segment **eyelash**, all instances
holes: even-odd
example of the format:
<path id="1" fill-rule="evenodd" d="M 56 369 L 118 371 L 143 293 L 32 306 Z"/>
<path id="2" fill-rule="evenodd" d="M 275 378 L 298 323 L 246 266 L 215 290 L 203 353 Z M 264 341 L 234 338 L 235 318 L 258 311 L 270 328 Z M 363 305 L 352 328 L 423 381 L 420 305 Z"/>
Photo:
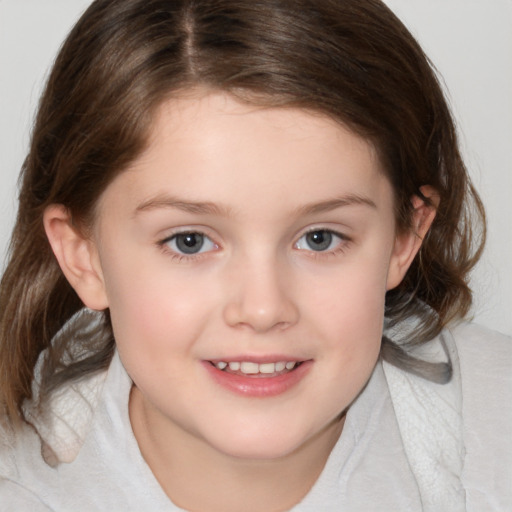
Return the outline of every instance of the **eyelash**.
<path id="1" fill-rule="evenodd" d="M 186 230 L 177 232 L 157 242 L 157 244 L 166 255 L 170 255 L 173 261 L 181 262 L 182 261 L 191 261 L 199 259 L 205 256 L 213 250 L 202 251 L 195 253 L 186 254 L 169 247 L 170 242 L 171 242 L 181 235 L 198 235 L 209 241 L 214 247 L 213 251 L 219 247 L 209 236 L 203 232 L 198 230 Z"/>
<path id="2" fill-rule="evenodd" d="M 308 256 L 314 258 L 326 258 L 340 254 L 343 254 L 347 249 L 352 240 L 351 238 L 344 234 L 335 230 L 321 227 L 315 227 L 308 230 L 302 234 L 294 245 L 297 250 L 303 251 L 305 250 Z M 320 251 L 316 251 L 312 249 L 302 249 L 297 247 L 300 240 L 314 233 L 327 233 L 338 238 L 339 240 L 335 247 L 329 250 Z"/>
<path id="3" fill-rule="evenodd" d="M 198 260 L 219 248 L 219 245 L 214 242 L 206 233 L 198 230 L 187 230 L 177 232 L 157 242 L 157 244 L 165 254 L 171 256 L 172 260 L 177 262 Z M 314 258 L 324 258 L 344 253 L 351 242 L 351 238 L 342 233 L 327 228 L 315 227 L 303 233 L 294 244 L 294 249 L 301 251 L 305 251 L 308 256 Z M 169 247 L 169 243 L 176 239 L 179 235 L 199 235 L 210 241 L 214 249 L 195 253 L 185 254 Z M 339 241 L 333 249 L 321 251 L 316 251 L 312 249 L 304 249 L 297 247 L 301 239 L 302 239 L 313 233 L 327 233 L 338 238 Z"/>

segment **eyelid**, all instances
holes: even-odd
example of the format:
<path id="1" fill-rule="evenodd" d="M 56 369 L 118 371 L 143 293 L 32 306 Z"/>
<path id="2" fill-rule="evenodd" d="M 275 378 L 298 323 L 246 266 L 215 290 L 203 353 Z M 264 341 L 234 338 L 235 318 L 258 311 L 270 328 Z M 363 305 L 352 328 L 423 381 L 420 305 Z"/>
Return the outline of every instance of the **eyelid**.
<path id="1" fill-rule="evenodd" d="M 161 234 L 157 235 L 161 243 L 165 242 L 178 235 L 183 234 L 187 234 L 191 233 L 198 234 L 202 235 L 211 239 L 216 239 L 219 237 L 209 227 L 201 225 L 183 225 L 175 227 L 170 227 L 166 229 L 159 230 Z"/>
<path id="2" fill-rule="evenodd" d="M 302 232 L 294 244 L 294 248 L 309 254 L 315 257 L 325 257 L 344 251 L 346 247 L 352 240 L 348 235 L 332 228 L 320 225 L 309 228 Z M 327 232 L 339 239 L 339 243 L 334 248 L 317 251 L 311 248 L 304 248 L 298 247 L 299 241 L 308 235 L 317 232 Z"/>
<path id="3" fill-rule="evenodd" d="M 189 260 L 202 257 L 209 253 L 219 249 L 220 245 L 214 240 L 214 237 L 207 233 L 208 230 L 202 227 L 197 227 L 187 226 L 183 227 L 177 228 L 166 236 L 158 240 L 157 244 L 164 252 L 169 253 L 175 258 L 180 260 L 184 259 Z M 178 235 L 195 234 L 200 235 L 211 243 L 211 248 L 194 253 L 184 253 L 169 246 L 171 242 L 176 239 Z"/>

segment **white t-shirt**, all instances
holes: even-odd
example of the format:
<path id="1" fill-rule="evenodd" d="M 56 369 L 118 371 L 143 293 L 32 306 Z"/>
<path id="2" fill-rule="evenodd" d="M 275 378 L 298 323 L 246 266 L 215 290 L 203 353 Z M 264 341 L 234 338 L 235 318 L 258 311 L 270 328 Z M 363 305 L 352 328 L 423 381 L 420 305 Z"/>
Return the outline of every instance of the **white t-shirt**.
<path id="1" fill-rule="evenodd" d="M 85 386 L 64 390 L 59 403 L 58 422 L 52 422 L 53 432 L 40 432 L 61 455 L 69 453 L 69 462 L 50 467 L 41 456 L 41 440 L 33 428 L 26 427 L 21 435 L 0 448 L 0 511 L 147 511 L 181 512 L 165 494 L 142 457 L 132 431 L 128 414 L 128 404 L 131 382 L 116 353 L 108 371 Z M 428 460 L 430 447 L 422 447 L 421 426 L 400 418 L 409 398 L 399 395 L 410 388 L 397 382 L 379 361 L 366 387 L 348 411 L 342 435 L 333 450 L 320 477 L 303 501 L 292 508 L 293 512 L 376 511 L 412 511 L 429 510 L 429 490 L 425 491 L 425 472 L 428 483 L 431 470 Z M 460 472 L 455 480 L 461 484 L 454 493 L 464 511 L 512 511 L 512 414 L 510 409 L 512 394 L 512 339 L 470 324 L 463 324 L 453 330 L 452 349 L 457 351 L 460 367 L 452 381 L 461 385 L 462 401 L 456 415 L 461 418 L 461 438 L 454 443 L 460 455 Z M 422 380 L 415 394 L 428 390 L 426 396 L 436 396 L 438 385 Z M 453 510 L 448 497 L 445 508 L 442 493 L 435 505 L 435 511 Z M 452 473 L 452 461 L 439 460 L 439 475 L 447 467 Z M 443 435 L 439 435 L 440 453 L 444 451 Z M 451 423 L 445 427 L 451 436 L 453 431 Z M 222 496 L 215 496 L 216 503 L 222 503 Z M 414 443 L 414 435 L 418 436 L 418 447 Z"/>

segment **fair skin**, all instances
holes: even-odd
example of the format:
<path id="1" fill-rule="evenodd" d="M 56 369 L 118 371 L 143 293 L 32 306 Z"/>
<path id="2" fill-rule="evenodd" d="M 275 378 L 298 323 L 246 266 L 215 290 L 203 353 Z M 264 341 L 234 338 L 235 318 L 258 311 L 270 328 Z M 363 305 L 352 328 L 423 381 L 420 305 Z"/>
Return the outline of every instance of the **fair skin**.
<path id="1" fill-rule="evenodd" d="M 170 100 L 159 109 L 147 150 L 109 185 L 100 198 L 91 237 L 84 238 L 74 229 L 67 210 L 56 204 L 45 211 L 45 229 L 64 273 L 87 306 L 100 310 L 109 307 L 120 357 L 134 384 L 129 403 L 132 428 L 143 455 L 165 492 L 179 506 L 192 511 L 281 511 L 298 503 L 315 482 L 342 430 L 345 411 L 367 382 L 380 354 L 385 292 L 399 284 L 414 257 L 435 212 L 413 197 L 415 232 L 397 235 L 393 211 L 393 190 L 371 145 L 332 120 L 297 109 L 265 109 L 243 104 L 226 94 L 211 93 Z"/>

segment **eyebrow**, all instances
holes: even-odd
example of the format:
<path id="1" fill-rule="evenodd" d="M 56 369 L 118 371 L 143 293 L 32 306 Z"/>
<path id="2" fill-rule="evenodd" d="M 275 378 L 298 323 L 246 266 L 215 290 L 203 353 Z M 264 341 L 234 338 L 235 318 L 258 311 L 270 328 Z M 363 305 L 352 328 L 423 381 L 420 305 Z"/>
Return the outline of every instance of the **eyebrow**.
<path id="1" fill-rule="evenodd" d="M 185 200 L 165 195 L 161 195 L 144 201 L 135 208 L 135 215 L 141 212 L 149 211 L 162 208 L 171 208 L 180 210 L 189 213 L 203 215 L 211 215 L 230 216 L 232 210 L 212 202 L 192 201 Z M 373 209 L 377 209 L 376 203 L 367 197 L 354 194 L 350 194 L 343 196 L 334 198 L 319 202 L 310 203 L 296 209 L 295 213 L 299 216 L 316 214 L 334 210 L 338 208 L 349 206 L 360 205 L 367 206 Z"/>
<path id="2" fill-rule="evenodd" d="M 377 209 L 377 205 L 374 201 L 367 197 L 354 194 L 348 194 L 348 195 L 337 197 L 324 201 L 307 204 L 298 208 L 296 212 L 300 215 L 308 215 L 322 213 L 334 210 L 338 208 L 349 206 L 360 205 L 367 206 L 373 209 Z"/>
<path id="3" fill-rule="evenodd" d="M 213 214 L 225 216 L 228 216 L 230 212 L 228 208 L 225 208 L 211 202 L 193 201 L 189 201 L 170 196 L 164 195 L 154 197 L 142 202 L 135 210 L 135 215 L 141 212 L 164 208 L 172 208 L 184 211 L 185 212 L 195 214 Z"/>

